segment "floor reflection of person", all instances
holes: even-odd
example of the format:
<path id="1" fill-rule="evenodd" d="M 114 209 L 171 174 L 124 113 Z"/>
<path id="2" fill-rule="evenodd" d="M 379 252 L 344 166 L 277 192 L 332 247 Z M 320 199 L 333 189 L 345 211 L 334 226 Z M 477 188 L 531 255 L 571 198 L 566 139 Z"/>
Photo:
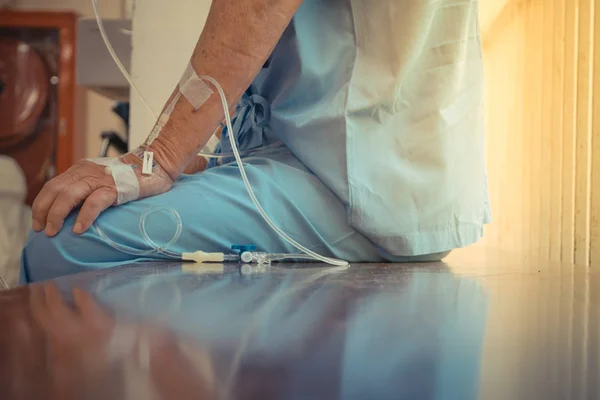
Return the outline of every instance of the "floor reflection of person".
<path id="1" fill-rule="evenodd" d="M 24 394 L 35 392 L 43 394 L 43 398 L 60 400 L 73 399 L 173 399 L 217 399 L 208 355 L 197 344 L 175 336 L 157 325 L 118 322 L 96 302 L 90 294 L 77 288 L 72 291 L 73 303 L 68 303 L 53 283 L 29 286 L 29 301 L 32 320 L 28 321 L 29 328 L 38 333 L 32 342 L 14 337 L 14 348 L 26 353 L 28 358 L 37 360 L 23 365 L 17 359 L 12 371 L 30 373 L 28 387 L 16 388 L 11 394 L 13 398 L 23 398 Z M 44 367 L 31 370 L 36 365 Z"/>

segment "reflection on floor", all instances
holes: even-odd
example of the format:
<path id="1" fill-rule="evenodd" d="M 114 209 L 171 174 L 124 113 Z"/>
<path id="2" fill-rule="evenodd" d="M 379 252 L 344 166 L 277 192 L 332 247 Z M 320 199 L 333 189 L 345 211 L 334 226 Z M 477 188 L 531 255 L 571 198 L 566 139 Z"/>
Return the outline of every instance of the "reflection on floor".
<path id="1" fill-rule="evenodd" d="M 541 262 L 500 252 L 469 251 L 453 253 L 444 263 L 413 265 L 356 265 L 347 270 L 315 264 L 280 265 L 264 268 L 232 265 L 144 264 L 64 278 L 45 285 L 34 286 L 0 294 L 0 350 L 0 369 L 11 372 L 0 379 L 0 398 L 38 397 L 52 392 L 58 397 L 110 398 L 359 399 L 533 399 L 597 399 L 600 354 L 599 275 L 595 270 Z M 66 375 L 79 378 L 65 380 Z"/>

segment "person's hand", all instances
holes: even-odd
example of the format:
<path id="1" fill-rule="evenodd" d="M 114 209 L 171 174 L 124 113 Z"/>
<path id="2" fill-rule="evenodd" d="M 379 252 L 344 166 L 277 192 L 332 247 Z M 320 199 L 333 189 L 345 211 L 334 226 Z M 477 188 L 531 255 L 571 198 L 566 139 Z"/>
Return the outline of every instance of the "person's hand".
<path id="1" fill-rule="evenodd" d="M 149 350 L 149 371 L 150 377 L 161 399 L 171 399 L 190 400 L 194 399 L 209 400 L 218 398 L 218 388 L 209 352 L 197 342 L 177 337 L 167 331 L 153 330 L 146 330 L 143 335 Z"/>
<path id="2" fill-rule="evenodd" d="M 89 293 L 79 289 L 73 289 L 73 307 L 69 306 L 63 296 L 54 283 L 47 283 L 40 285 L 34 285 L 30 287 L 30 307 L 34 320 L 46 335 L 47 342 L 52 348 L 54 354 L 71 360 L 78 359 L 85 354 L 95 362 L 99 360 L 112 334 L 116 322 L 108 313 L 103 310 Z"/>
<path id="3" fill-rule="evenodd" d="M 80 234 L 88 230 L 101 212 L 111 206 L 142 198 L 154 196 L 169 191 L 173 184 L 173 179 L 156 162 L 152 174 L 147 176 L 141 174 L 142 166 L 142 160 L 137 154 L 129 153 L 118 159 L 122 164 L 120 168 L 131 168 L 130 176 L 135 178 L 133 182 L 126 179 L 117 186 L 111 172 L 103 163 L 113 162 L 117 159 L 111 159 L 81 160 L 67 171 L 48 182 L 43 188 L 33 203 L 33 229 L 37 232 L 44 230 L 48 236 L 55 236 L 62 228 L 66 217 L 77 207 L 81 207 L 73 229 L 73 233 Z"/>
<path id="4" fill-rule="evenodd" d="M 29 290 L 30 296 L 30 307 L 34 322 L 42 331 L 46 348 L 46 362 L 49 366 L 49 383 L 47 398 L 66 399 L 77 398 L 91 386 L 93 381 L 110 380 L 111 370 L 111 361 L 107 355 L 107 348 L 116 324 L 114 318 L 102 309 L 87 292 L 77 289 L 73 290 L 73 306 L 69 305 L 53 282 L 41 285 L 32 285 Z M 100 389 L 106 392 L 113 390 L 109 386 Z M 104 398 L 111 398 L 108 392 Z"/>

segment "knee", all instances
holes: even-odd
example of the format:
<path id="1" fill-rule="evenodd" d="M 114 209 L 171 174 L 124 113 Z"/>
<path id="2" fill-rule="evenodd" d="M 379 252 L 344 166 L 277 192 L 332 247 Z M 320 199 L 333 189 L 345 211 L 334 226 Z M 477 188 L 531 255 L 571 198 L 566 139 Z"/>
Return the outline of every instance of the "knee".
<path id="1" fill-rule="evenodd" d="M 65 269 L 68 263 L 70 245 L 67 243 L 68 239 L 63 229 L 57 236 L 50 238 L 43 232 L 37 232 L 31 231 L 22 254 L 20 283 L 31 283 L 55 278 L 68 273 Z"/>
<path id="2" fill-rule="evenodd" d="M 69 218 L 60 232 L 55 237 L 49 237 L 43 232 L 30 232 L 27 242 L 22 253 L 20 283 L 29 283 L 47 280 L 84 271 L 94 267 L 94 255 L 100 251 L 95 235 L 91 232 L 81 235 L 77 235 L 72 232 L 73 221 Z"/>

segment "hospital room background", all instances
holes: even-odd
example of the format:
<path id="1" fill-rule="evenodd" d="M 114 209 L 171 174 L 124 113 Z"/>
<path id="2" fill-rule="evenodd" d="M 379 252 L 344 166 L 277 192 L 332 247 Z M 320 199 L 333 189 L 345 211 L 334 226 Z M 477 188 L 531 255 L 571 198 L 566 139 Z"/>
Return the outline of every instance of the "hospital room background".
<path id="1" fill-rule="evenodd" d="M 486 77 L 486 96 L 487 154 L 493 221 L 487 228 L 484 241 L 462 251 L 500 249 L 536 258 L 592 266 L 600 260 L 600 90 L 600 0 L 480 0 L 480 14 Z M 100 37 L 90 0 L 0 0 L 0 247 L 0 277 L 12 281 L 18 273 L 20 255 L 31 221 L 31 202 L 46 180 L 67 169 L 76 159 L 102 154 L 115 155 L 127 147 L 136 147 L 144 140 L 155 121 L 114 65 Z M 169 2 L 154 0 L 100 0 L 100 10 L 111 41 L 153 109 L 161 109 L 187 63 L 208 12 L 211 0 L 180 0 Z"/>

